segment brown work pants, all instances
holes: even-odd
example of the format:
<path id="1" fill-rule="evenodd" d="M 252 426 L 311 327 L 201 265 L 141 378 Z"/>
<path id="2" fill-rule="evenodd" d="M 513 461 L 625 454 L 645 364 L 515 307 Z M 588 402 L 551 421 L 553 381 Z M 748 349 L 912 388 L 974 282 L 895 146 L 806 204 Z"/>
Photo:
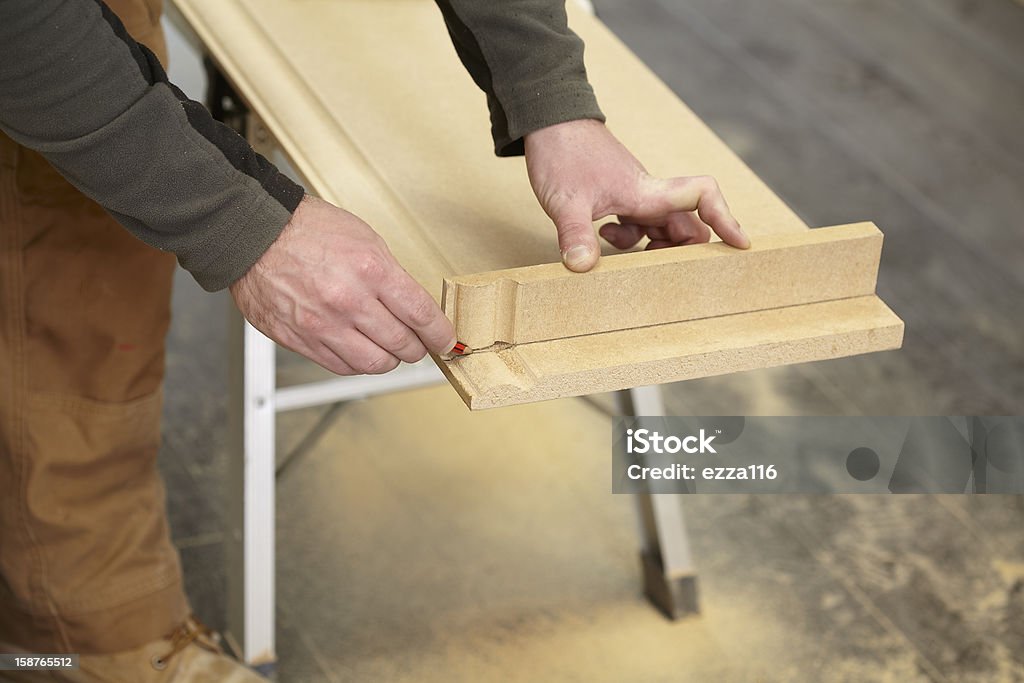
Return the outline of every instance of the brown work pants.
<path id="1" fill-rule="evenodd" d="M 0 134 L 0 642 L 35 652 L 106 653 L 129 649 L 164 636 L 187 617 L 188 606 L 182 587 L 179 558 L 169 538 L 163 486 L 157 470 L 165 334 L 169 325 L 173 256 L 144 245 L 60 177 L 44 159 Z M 165 46 L 159 23 L 160 0 L 106 0 L 135 38 L 166 59 Z"/>

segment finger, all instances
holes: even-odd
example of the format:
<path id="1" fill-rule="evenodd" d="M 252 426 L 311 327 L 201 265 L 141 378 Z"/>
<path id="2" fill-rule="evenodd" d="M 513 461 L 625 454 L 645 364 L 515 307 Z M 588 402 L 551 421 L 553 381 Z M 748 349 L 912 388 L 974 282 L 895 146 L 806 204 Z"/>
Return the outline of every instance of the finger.
<path id="1" fill-rule="evenodd" d="M 357 324 L 357 329 L 373 342 L 399 359 L 408 363 L 414 363 L 422 359 L 427 353 L 426 348 L 414 332 L 379 301 L 375 301 Z"/>
<path id="2" fill-rule="evenodd" d="M 645 228 L 664 227 L 666 220 L 666 214 L 661 214 L 649 213 L 651 214 L 631 215 L 617 215 L 620 224 L 634 224 Z"/>
<path id="3" fill-rule="evenodd" d="M 678 246 L 676 243 L 670 240 L 652 240 L 646 245 L 645 250 L 651 250 L 667 248 Z"/>
<path id="4" fill-rule="evenodd" d="M 320 343 L 316 351 L 311 350 L 303 355 L 325 368 L 336 374 L 344 376 L 350 376 L 362 374 L 354 369 L 325 344 Z"/>
<path id="5" fill-rule="evenodd" d="M 723 241 L 735 247 L 746 248 L 750 247 L 750 241 L 733 216 L 716 181 L 711 176 L 698 176 L 667 179 L 648 178 L 645 182 L 644 198 L 643 206 L 647 209 L 647 213 L 670 213 L 682 211 L 696 211 L 702 221 L 708 225 Z"/>
<path id="6" fill-rule="evenodd" d="M 288 327 L 282 327 L 277 330 L 273 338 L 277 344 L 312 361 L 335 374 L 346 375 L 358 374 L 346 363 L 318 339 L 311 339 L 307 337 L 305 332 L 297 332 Z"/>
<path id="7" fill-rule="evenodd" d="M 303 334 L 296 333 L 290 330 L 282 330 L 280 335 L 276 339 L 278 344 L 312 361 L 335 374 L 347 376 L 360 374 L 355 370 L 322 341 L 318 339 L 308 342 Z"/>
<path id="8" fill-rule="evenodd" d="M 585 272 L 595 267 L 600 255 L 599 247 L 593 227 L 592 208 L 582 203 L 568 205 L 550 214 L 556 227 L 562 260 L 566 267 L 577 272 Z"/>
<path id="9" fill-rule="evenodd" d="M 599 233 L 603 238 L 617 248 L 625 250 L 634 246 L 644 237 L 645 233 L 644 229 L 640 226 L 632 224 L 607 223 L 600 228 Z"/>
<path id="10" fill-rule="evenodd" d="M 678 212 L 668 215 L 666 230 L 667 238 L 679 245 L 705 243 L 710 240 L 710 228 L 693 214 L 688 212 Z"/>
<path id="11" fill-rule="evenodd" d="M 653 241 L 660 241 L 662 240 L 671 241 L 671 238 L 665 225 L 657 225 L 657 226 L 646 227 L 646 235 Z"/>
<path id="12" fill-rule="evenodd" d="M 349 328 L 339 333 L 335 338 L 323 340 L 324 345 L 337 356 L 357 374 L 384 374 L 396 368 L 399 364 L 399 359 L 369 339 L 361 332 L 353 328 Z"/>
<path id="13" fill-rule="evenodd" d="M 426 348 L 435 353 L 442 354 L 448 353 L 456 343 L 455 333 L 451 323 L 431 296 L 404 270 L 397 268 L 395 273 L 378 294 L 381 303 L 400 321 L 412 330 Z"/>

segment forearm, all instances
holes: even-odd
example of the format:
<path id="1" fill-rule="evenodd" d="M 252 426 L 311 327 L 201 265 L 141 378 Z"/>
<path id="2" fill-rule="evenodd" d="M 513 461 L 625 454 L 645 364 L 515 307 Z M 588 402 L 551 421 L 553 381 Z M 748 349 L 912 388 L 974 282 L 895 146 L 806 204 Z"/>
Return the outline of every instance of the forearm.
<path id="1" fill-rule="evenodd" d="M 523 154 L 523 136 L 538 129 L 566 121 L 580 119 L 604 119 L 586 75 L 582 41 L 568 28 L 564 0 L 436 0 L 442 12 L 459 56 L 476 83 L 487 95 L 496 153 L 502 156 Z"/>
<path id="2" fill-rule="evenodd" d="M 203 106 L 189 100 L 169 82 L 156 57 L 129 37 L 118 20 L 100 2 L 76 0 L 0 0 L 0 127 L 16 141 L 43 154 L 69 181 L 104 207 L 141 239 L 156 247 L 176 253 L 181 263 L 208 290 L 223 288 L 243 274 L 279 235 L 304 193 L 229 129 L 213 121 Z"/>

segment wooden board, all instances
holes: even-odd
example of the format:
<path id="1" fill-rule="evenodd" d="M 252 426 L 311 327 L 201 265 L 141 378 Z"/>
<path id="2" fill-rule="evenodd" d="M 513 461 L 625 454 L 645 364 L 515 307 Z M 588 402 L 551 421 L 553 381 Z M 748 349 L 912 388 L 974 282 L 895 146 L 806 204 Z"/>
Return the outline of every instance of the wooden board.
<path id="1" fill-rule="evenodd" d="M 457 338 L 471 349 L 482 349 L 498 343 L 520 344 L 845 298 L 874 294 L 882 242 L 882 234 L 871 222 L 788 234 L 767 235 L 756 239 L 749 250 L 739 250 L 720 243 L 608 256 L 593 270 L 584 274 L 572 273 L 558 263 L 446 278 L 442 307 L 455 325 Z"/>
<path id="2" fill-rule="evenodd" d="M 440 301 L 444 279 L 545 264 L 561 269 L 555 231 L 532 195 L 522 158 L 500 159 L 493 156 L 484 98 L 460 65 L 436 6 L 429 0 L 173 0 L 178 11 L 262 121 L 313 192 L 356 213 L 379 231 L 404 267 Z M 804 235 L 808 227 L 599 21 L 569 2 L 570 23 L 586 42 L 588 71 L 611 128 L 655 175 L 713 175 L 718 179 L 736 216 L 756 244 L 768 235 Z M 545 372 L 535 394 L 501 392 L 486 367 L 520 353 L 509 349 L 488 362 L 480 352 L 453 365 L 438 360 L 458 390 L 474 406 L 525 401 L 679 379 L 672 366 L 687 365 L 686 376 L 701 376 L 701 365 L 687 362 L 693 346 L 658 336 L 659 363 L 631 362 L 617 345 L 625 334 L 639 347 L 665 330 L 623 331 L 633 321 L 617 322 L 595 302 L 593 319 L 577 317 L 583 328 L 533 329 L 523 340 L 555 335 L 576 336 L 593 330 L 620 329 L 615 337 L 592 336 L 587 344 L 605 344 L 617 363 L 613 383 L 599 378 L 596 367 L 612 367 L 602 360 L 584 367 L 575 342 L 535 342 L 522 350 L 525 367 L 541 367 L 529 358 L 546 353 Z M 826 329 L 810 336 L 796 318 L 792 340 L 776 327 L 773 341 L 751 332 L 761 345 L 774 343 L 781 351 L 774 358 L 823 358 L 890 347 L 892 341 L 831 346 L 831 342 L 809 352 L 806 339 L 831 339 Z M 668 254 L 617 256 L 616 260 L 704 262 L 700 255 L 721 247 L 687 247 Z M 563 279 L 575 289 L 619 268 L 612 258 L 591 279 Z M 692 316 L 732 309 L 701 297 Z M 644 313 L 638 320 L 653 322 L 680 316 L 675 305 L 669 315 Z M 552 318 L 540 293 L 536 320 Z M 686 267 L 666 266 L 660 286 Z M 818 287 L 820 272 L 802 275 L 803 283 Z M 718 361 L 741 352 L 722 343 Z M 709 374 L 727 371 L 726 365 L 704 364 Z M 473 330 L 474 340 L 501 336 Z M 665 299 L 677 296 L 675 290 L 658 293 Z M 853 334 L 837 319 L 835 328 Z M 879 319 L 860 317 L 859 325 Z M 736 370 L 753 366 L 738 361 Z"/>
<path id="3" fill-rule="evenodd" d="M 441 366 L 470 409 L 482 409 L 703 377 L 781 365 L 834 358 L 900 347 L 903 336 L 903 322 L 876 296 L 862 297 L 747 313 L 514 346 L 502 350 L 472 354 Z"/>

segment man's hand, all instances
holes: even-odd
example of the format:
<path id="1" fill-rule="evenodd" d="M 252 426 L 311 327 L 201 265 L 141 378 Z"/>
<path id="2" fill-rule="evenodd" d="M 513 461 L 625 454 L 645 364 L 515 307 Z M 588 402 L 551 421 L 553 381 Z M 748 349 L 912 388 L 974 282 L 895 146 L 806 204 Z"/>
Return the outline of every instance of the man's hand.
<path id="1" fill-rule="evenodd" d="M 600 228 L 600 235 L 619 249 L 629 249 L 646 236 L 650 238 L 649 249 L 710 241 L 710 229 L 729 245 L 748 249 L 750 241 L 733 217 L 715 180 L 708 176 L 665 179 L 651 177 L 642 165 L 611 133 L 602 122 L 591 120 L 576 120 L 543 128 L 525 136 L 526 163 L 533 189 L 544 210 L 555 223 L 563 262 L 571 270 L 581 272 L 591 270 L 601 254 L 591 222 L 612 215 L 617 216 L 619 222 L 606 224 Z"/>
<path id="2" fill-rule="evenodd" d="M 324 201 L 306 196 L 277 240 L 241 279 L 229 288 L 241 313 L 265 335 L 340 375 L 385 373 L 395 368 L 401 361 L 416 362 L 429 351 L 447 354 L 456 342 L 452 326 L 431 296 L 397 263 L 383 240 L 361 219 Z"/>

